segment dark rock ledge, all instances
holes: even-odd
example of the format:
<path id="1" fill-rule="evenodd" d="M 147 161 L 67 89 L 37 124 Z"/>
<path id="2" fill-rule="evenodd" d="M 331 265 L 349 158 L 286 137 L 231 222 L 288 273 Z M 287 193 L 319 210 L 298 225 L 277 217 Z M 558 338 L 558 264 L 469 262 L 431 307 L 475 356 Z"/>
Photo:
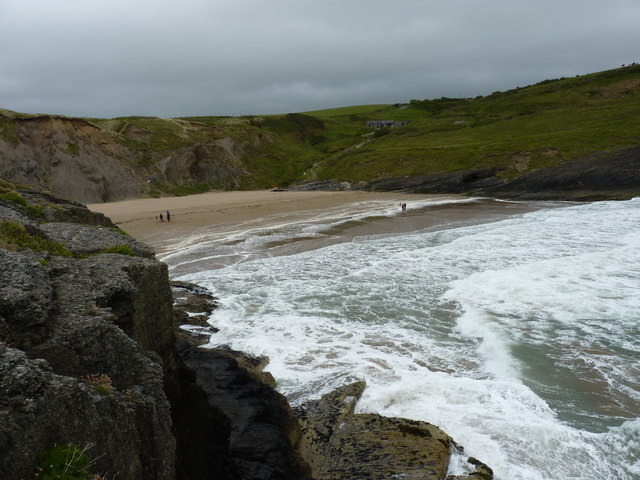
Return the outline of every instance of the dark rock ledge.
<path id="1" fill-rule="evenodd" d="M 394 478 L 432 480 L 440 480 L 445 478 L 452 452 L 463 453 L 462 449 L 445 433 L 436 426 L 424 422 L 398 418 L 389 418 L 374 414 L 354 414 L 354 408 L 365 387 L 365 382 L 357 382 L 338 389 L 316 401 L 309 402 L 297 410 L 303 433 L 299 448 L 311 468 L 313 478 L 318 480 L 341 479 L 361 479 L 378 480 Z M 494 477 L 491 469 L 475 459 L 469 457 L 469 474 L 462 476 L 447 476 L 447 480 L 489 480 Z"/>
<path id="2" fill-rule="evenodd" d="M 523 200 L 580 201 L 625 200 L 640 196 L 640 144 L 626 148 L 603 152 L 597 152 L 570 160 L 558 166 L 533 170 L 513 179 L 507 179 L 500 177 L 504 168 L 489 168 L 470 170 L 461 170 L 448 173 L 436 173 L 389 178 L 351 183 L 339 180 L 329 180 L 310 182 L 292 186 L 290 190 L 348 190 L 387 191 L 430 194 L 435 193 L 454 193 Z"/>
<path id="3" fill-rule="evenodd" d="M 166 266 L 154 259 L 153 251 L 117 230 L 106 217 L 90 212 L 85 207 L 29 190 L 8 191 L 5 183 L 0 192 L 0 227 L 20 225 L 23 236 L 16 240 L 0 235 L 0 478 L 8 480 L 32 479 L 42 453 L 57 444 L 71 443 L 88 451 L 101 478 L 131 480 L 296 479 L 410 478 L 443 478 L 454 442 L 435 427 L 419 422 L 352 413 L 352 407 L 364 384 L 350 386 L 294 412 L 283 396 L 273 389 L 273 378 L 262 370 L 267 361 L 227 349 L 201 349 L 202 340 L 214 330 L 205 322 L 216 303 L 209 293 L 189 284 L 170 284 Z M 466 478 L 491 479 L 490 470 L 481 465 Z M 100 377 L 101 384 L 90 379 Z"/>

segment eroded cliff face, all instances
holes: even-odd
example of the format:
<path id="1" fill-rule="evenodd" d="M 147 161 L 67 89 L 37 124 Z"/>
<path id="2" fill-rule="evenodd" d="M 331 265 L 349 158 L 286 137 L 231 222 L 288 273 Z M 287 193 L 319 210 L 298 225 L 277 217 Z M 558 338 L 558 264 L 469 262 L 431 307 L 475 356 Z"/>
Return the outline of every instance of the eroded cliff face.
<path id="1" fill-rule="evenodd" d="M 102 128 L 83 119 L 44 115 L 40 116 L 10 118 L 0 113 L 0 178 L 14 182 L 32 185 L 41 190 L 48 190 L 63 198 L 71 198 L 82 203 L 96 203 L 148 196 L 156 187 L 181 185 L 186 186 L 206 183 L 214 187 L 232 189 L 238 187 L 239 178 L 244 174 L 241 159 L 244 150 L 231 139 L 211 130 L 198 139 L 197 127 L 184 122 L 184 129 L 191 136 L 183 139 L 173 132 L 165 138 L 129 124 L 118 131 Z"/>

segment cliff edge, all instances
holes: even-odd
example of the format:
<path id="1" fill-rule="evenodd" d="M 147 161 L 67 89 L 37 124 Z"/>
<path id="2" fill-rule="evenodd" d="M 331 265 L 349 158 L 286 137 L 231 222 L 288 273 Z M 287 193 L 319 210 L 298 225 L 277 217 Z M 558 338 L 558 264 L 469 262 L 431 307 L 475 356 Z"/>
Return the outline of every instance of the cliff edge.
<path id="1" fill-rule="evenodd" d="M 294 449 L 297 425 L 286 399 L 239 365 L 232 356 L 198 349 L 195 344 L 182 341 L 176 350 L 173 301 L 166 265 L 155 260 L 152 250 L 117 229 L 109 219 L 78 204 L 35 191 L 14 188 L 4 181 L 0 187 L 0 478 L 11 480 L 36 478 L 42 455 L 58 445 L 73 445 L 86 452 L 92 461 L 92 470 L 106 479 L 194 479 L 305 478 L 305 465 Z"/>
<path id="2" fill-rule="evenodd" d="M 8 479 L 32 478 L 41 454 L 57 444 L 72 443 L 81 448 L 90 448 L 97 470 L 109 475 L 133 479 L 173 479 L 176 447 L 171 425 L 171 409 L 163 389 L 163 365 L 160 358 L 173 348 L 170 290 L 161 280 L 166 274 L 166 267 L 153 259 L 153 251 L 118 231 L 107 218 L 89 212 L 81 206 L 31 191 L 7 191 L 6 184 L 0 202 L 0 335 L 0 477 Z M 163 315 L 170 320 L 162 323 Z"/>

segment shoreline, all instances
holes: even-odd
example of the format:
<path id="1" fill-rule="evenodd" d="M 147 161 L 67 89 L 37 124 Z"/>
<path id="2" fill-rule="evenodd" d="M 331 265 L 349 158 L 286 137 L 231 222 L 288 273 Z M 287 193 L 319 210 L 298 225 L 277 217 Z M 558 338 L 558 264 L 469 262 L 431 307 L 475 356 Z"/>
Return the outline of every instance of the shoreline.
<path id="1" fill-rule="evenodd" d="M 399 203 L 414 202 L 468 200 L 472 202 L 471 198 L 460 195 L 444 194 L 437 195 L 378 192 L 347 191 L 331 192 L 322 191 L 302 192 L 275 192 L 270 190 L 250 191 L 213 192 L 181 197 L 149 198 L 87 205 L 90 210 L 105 214 L 120 228 L 136 239 L 153 247 L 158 255 L 166 254 L 189 239 L 195 239 L 215 229 L 228 231 L 246 228 L 262 228 L 289 222 L 314 221 L 321 213 L 339 209 L 366 208 L 366 202 L 375 202 L 378 206 L 388 202 L 389 209 L 400 208 Z M 160 221 L 159 214 L 166 216 L 167 209 L 171 215 L 171 221 Z"/>
<path id="2" fill-rule="evenodd" d="M 340 192 L 315 191 L 311 192 L 276 192 L 268 191 L 253 191 L 212 192 L 190 196 L 132 200 L 101 204 L 87 205 L 91 210 L 105 214 L 120 228 L 137 240 L 151 247 L 159 260 L 168 264 L 170 275 L 174 279 L 202 270 L 214 270 L 247 258 L 290 255 L 370 236 L 404 234 L 417 231 L 454 228 L 495 221 L 551 206 L 547 203 L 507 201 L 488 198 L 446 194 L 418 194 L 352 191 Z M 171 210 L 171 222 L 158 220 L 159 213 Z M 402 211 L 401 204 L 407 204 L 406 212 Z M 243 244 L 238 251 L 234 244 Z M 254 239 L 248 244 L 243 243 L 250 238 Z"/>

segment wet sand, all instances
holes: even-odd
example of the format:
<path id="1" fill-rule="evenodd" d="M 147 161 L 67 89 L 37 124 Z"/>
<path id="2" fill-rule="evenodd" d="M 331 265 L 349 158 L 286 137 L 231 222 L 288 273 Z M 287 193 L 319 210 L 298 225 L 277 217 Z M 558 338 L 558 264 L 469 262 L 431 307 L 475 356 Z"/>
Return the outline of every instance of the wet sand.
<path id="1" fill-rule="evenodd" d="M 189 196 L 131 200 L 87 205 L 91 210 L 105 214 L 119 227 L 137 239 L 152 246 L 160 254 L 172 250 L 187 239 L 197 238 L 214 229 L 228 230 L 245 227 L 266 227 L 277 223 L 313 220 L 324 212 L 334 209 L 348 209 L 357 205 L 362 206 L 363 202 L 388 202 L 390 208 L 399 208 L 400 202 L 406 202 L 411 208 L 411 202 L 433 199 L 463 199 L 464 197 L 453 195 L 425 195 L 355 191 L 339 192 L 277 192 L 266 190 L 253 191 L 214 192 Z M 171 222 L 166 221 L 166 210 L 171 212 Z M 160 213 L 165 217 L 163 222 L 159 220 Z"/>
<path id="2" fill-rule="evenodd" d="M 463 224 L 480 223 L 534 210 L 539 207 L 531 203 L 503 202 L 490 199 L 472 199 L 458 195 L 430 195 L 372 192 L 276 192 L 269 190 L 255 191 L 213 192 L 189 196 L 130 200 L 88 205 L 91 210 L 103 213 L 122 229 L 137 239 L 153 247 L 160 257 L 200 242 L 229 235 L 229 233 L 279 226 L 299 222 L 322 222 L 324 218 L 335 218 L 337 212 L 365 213 L 371 208 L 387 207 L 398 215 L 386 216 L 369 216 L 366 220 L 345 222 L 338 228 L 326 230 L 324 239 L 308 242 L 292 241 L 296 246 L 290 245 L 289 252 L 314 248 L 358 236 L 407 232 L 428 228 L 446 228 Z M 406 214 L 401 214 L 400 203 L 406 203 L 408 207 Z M 166 221 L 166 210 L 171 211 L 171 222 Z M 425 207 L 425 202 L 436 203 Z M 159 218 L 161 213 L 164 218 L 162 222 Z"/>

